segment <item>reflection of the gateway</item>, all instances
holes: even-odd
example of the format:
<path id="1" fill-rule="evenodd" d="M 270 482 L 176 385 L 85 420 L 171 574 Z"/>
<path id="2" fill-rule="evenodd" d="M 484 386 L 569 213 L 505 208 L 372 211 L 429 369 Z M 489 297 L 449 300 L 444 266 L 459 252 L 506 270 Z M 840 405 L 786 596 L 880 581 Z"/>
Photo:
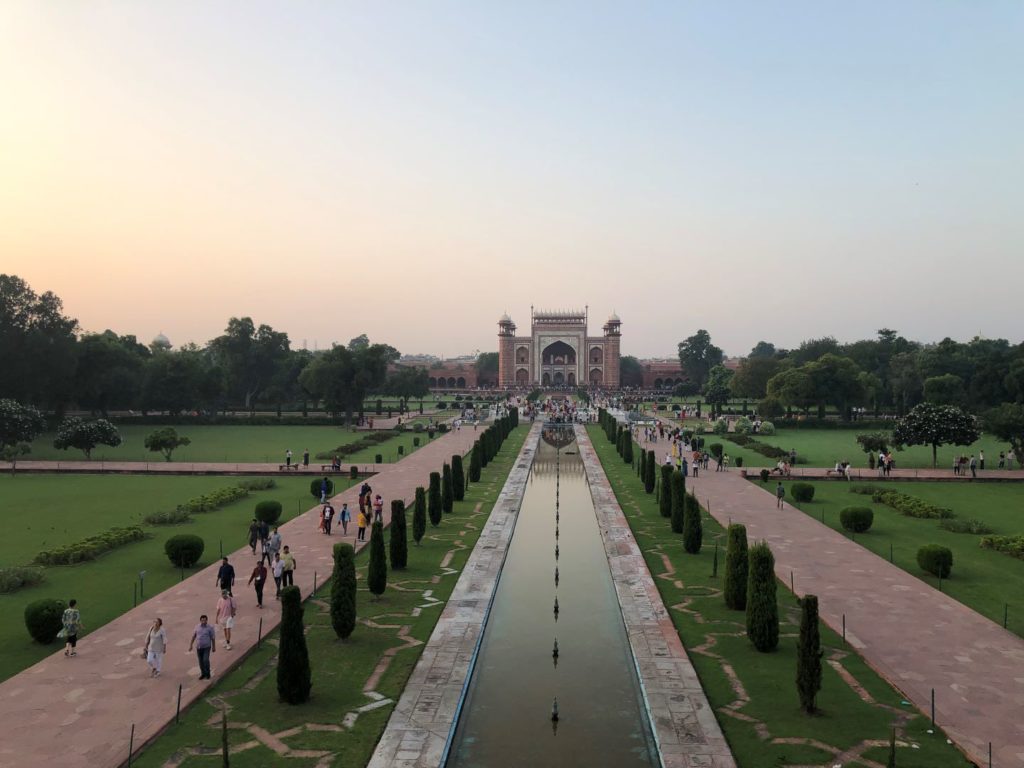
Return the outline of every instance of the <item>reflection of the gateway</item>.
<path id="1" fill-rule="evenodd" d="M 535 459 L 532 465 L 532 474 L 538 477 L 554 477 L 556 474 L 556 466 L 558 472 L 563 476 L 579 477 L 585 475 L 584 464 L 580 461 L 567 461 L 564 455 L 561 461 L 557 462 L 553 459 Z"/>
<path id="2" fill-rule="evenodd" d="M 549 445 L 558 449 L 563 449 L 575 442 L 575 434 L 573 426 L 569 423 L 564 425 L 546 425 L 542 431 L 542 439 Z"/>

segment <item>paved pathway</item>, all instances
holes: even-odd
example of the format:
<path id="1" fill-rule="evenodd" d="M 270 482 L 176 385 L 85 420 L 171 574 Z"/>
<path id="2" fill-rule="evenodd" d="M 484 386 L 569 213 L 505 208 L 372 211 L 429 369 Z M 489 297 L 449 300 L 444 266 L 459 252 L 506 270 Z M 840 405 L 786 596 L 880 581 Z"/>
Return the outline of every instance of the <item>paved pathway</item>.
<path id="1" fill-rule="evenodd" d="M 4 725 L 4 737 L 0 746 L 0 768 L 27 768 L 59 765 L 63 768 L 107 768 L 121 765 L 128 757 L 130 727 L 135 724 L 135 748 L 155 737 L 173 718 L 180 683 L 184 708 L 206 693 L 211 683 L 199 681 L 195 654 L 186 654 L 188 640 L 201 612 L 212 614 L 219 594 L 214 582 L 218 563 L 156 596 L 104 626 L 89 633 L 79 643 L 79 657 L 68 659 L 59 651 L 0 685 L 0 720 Z M 465 428 L 436 439 L 397 464 L 379 465 L 382 471 L 369 482 L 385 499 L 402 498 L 411 503 L 416 485 L 426 486 L 430 471 L 437 471 L 456 452 L 466 453 L 480 432 Z M 236 568 L 239 584 L 235 590 L 240 609 L 233 635 L 233 651 L 224 650 L 219 642 L 211 663 L 218 679 L 254 647 L 261 618 L 264 635 L 276 627 L 280 619 L 279 604 L 271 597 L 258 611 L 252 589 L 243 585 L 255 560 L 246 547 L 228 555 Z M 296 584 L 306 596 L 312 591 L 315 570 L 319 584 L 329 577 L 332 569 L 332 547 L 341 537 L 326 537 L 316 531 L 316 507 L 281 527 L 284 540 L 297 555 Z M 152 680 L 140 655 L 152 617 L 162 616 L 170 639 L 162 678 Z M 357 508 L 357 488 L 352 488 L 334 498 Z M 82 604 L 83 619 L 88 627 L 89 606 Z"/>
<path id="2" fill-rule="evenodd" d="M 749 540 L 767 540 L 776 558 L 776 575 L 788 584 L 791 570 L 798 596 L 810 592 L 819 596 L 822 620 L 839 632 L 845 614 L 848 640 L 878 672 L 896 685 L 922 712 L 930 711 L 931 689 L 935 689 L 937 722 L 978 765 L 987 765 L 988 743 L 993 745 L 994 766 L 1024 766 L 1024 640 L 786 503 L 784 510 L 776 510 L 774 495 L 742 477 L 735 469 L 717 474 L 713 467 L 696 478 L 688 477 L 688 486 L 723 526 L 730 522 L 745 524 Z M 649 446 L 663 459 L 665 443 Z"/>
<path id="3" fill-rule="evenodd" d="M 320 469 L 324 464 L 319 460 L 311 463 L 308 467 L 302 467 L 301 460 L 296 469 L 281 470 L 282 463 L 178 462 L 82 461 L 18 461 L 16 472 L 58 474 L 139 474 L 224 475 L 279 475 L 285 477 L 300 475 L 312 477 L 326 474 L 334 476 L 348 474 L 352 464 L 342 464 L 340 471 L 327 471 Z M 395 465 L 386 463 L 378 464 L 357 464 L 360 474 L 376 473 Z M 415 450 L 406 459 L 416 454 Z"/>

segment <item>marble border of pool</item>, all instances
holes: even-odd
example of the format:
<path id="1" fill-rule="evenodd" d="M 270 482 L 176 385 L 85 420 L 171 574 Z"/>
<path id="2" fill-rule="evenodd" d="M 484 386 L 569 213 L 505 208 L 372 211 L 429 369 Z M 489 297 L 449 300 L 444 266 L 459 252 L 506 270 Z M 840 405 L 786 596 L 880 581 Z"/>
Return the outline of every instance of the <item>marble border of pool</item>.
<path id="1" fill-rule="evenodd" d="M 532 427 L 475 546 L 391 716 L 367 768 L 435 768 L 445 763 L 474 666 L 500 575 L 509 547 L 539 441 L 542 424 L 538 421 Z"/>
<path id="2" fill-rule="evenodd" d="M 638 546 L 584 427 L 576 426 L 576 435 L 618 600 L 648 715 L 662 764 L 666 768 L 735 768 L 736 763 Z"/>

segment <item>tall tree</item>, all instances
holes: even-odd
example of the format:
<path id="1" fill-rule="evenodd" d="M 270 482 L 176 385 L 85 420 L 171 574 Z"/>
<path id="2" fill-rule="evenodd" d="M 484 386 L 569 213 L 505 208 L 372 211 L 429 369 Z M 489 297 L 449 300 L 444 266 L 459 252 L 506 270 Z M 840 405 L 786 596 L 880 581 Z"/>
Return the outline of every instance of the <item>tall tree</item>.
<path id="1" fill-rule="evenodd" d="M 413 520 L 413 538 L 418 547 L 425 533 L 426 527 L 426 491 L 422 486 L 418 486 L 415 490 L 415 494 Z"/>
<path id="2" fill-rule="evenodd" d="M 678 344 L 678 353 L 681 367 L 686 376 L 699 387 L 703 387 L 713 367 L 720 364 L 724 357 L 723 351 L 718 347 L 712 344 L 710 334 L 705 329 L 700 329 L 696 333 Z"/>
<path id="3" fill-rule="evenodd" d="M 247 410 L 254 411 L 257 397 L 270 385 L 277 368 L 287 355 L 290 348 L 288 334 L 276 331 L 264 323 L 257 328 L 250 317 L 239 318 L 231 317 L 224 333 L 210 342 L 209 347 L 224 372 L 228 395 L 242 400 Z"/>
<path id="4" fill-rule="evenodd" d="M 1004 403 L 999 407 L 988 412 L 985 416 L 984 421 L 986 429 L 997 437 L 1008 442 L 1019 461 L 1024 457 L 1024 405 L 1017 403 Z"/>
<path id="5" fill-rule="evenodd" d="M 684 549 L 688 554 L 699 554 L 702 547 L 703 535 L 700 504 L 694 493 L 684 493 L 683 504 L 683 526 L 682 530 Z"/>
<path id="6" fill-rule="evenodd" d="M 0 460 L 10 462 L 13 474 L 16 467 L 17 458 L 29 452 L 31 443 L 45 429 L 45 420 L 41 413 L 34 407 L 20 404 L 12 399 L 0 399 Z"/>
<path id="7" fill-rule="evenodd" d="M 625 387 L 633 387 L 638 388 L 642 386 L 643 382 L 643 366 L 635 356 L 620 356 L 619 366 L 620 386 Z"/>
<path id="8" fill-rule="evenodd" d="M 730 386 L 734 372 L 721 365 L 716 365 L 711 370 L 703 389 L 706 402 L 712 407 L 712 415 L 716 416 L 721 413 L 723 406 L 727 404 L 732 394 Z"/>
<path id="9" fill-rule="evenodd" d="M 280 625 L 277 676 L 277 689 L 281 700 L 290 704 L 299 704 L 308 700 L 311 688 L 311 671 L 303 624 L 303 609 L 300 590 L 295 586 L 286 586 L 281 592 L 281 621 Z"/>
<path id="10" fill-rule="evenodd" d="M 84 335 L 79 341 L 77 349 L 78 359 L 75 380 L 75 397 L 79 405 L 106 416 L 111 407 L 127 408 L 135 406 L 140 398 L 144 365 L 151 355 L 150 350 L 138 342 L 134 336 L 120 337 L 108 329 L 105 333 Z"/>
<path id="11" fill-rule="evenodd" d="M 478 383 L 479 386 L 492 385 L 496 385 L 498 380 L 499 362 L 499 356 L 498 352 L 482 352 L 478 355 L 475 365 Z"/>
<path id="12" fill-rule="evenodd" d="M 432 525 L 436 527 L 440 524 L 442 518 L 441 475 L 437 472 L 431 472 L 429 478 L 427 502 L 428 516 Z"/>
<path id="13" fill-rule="evenodd" d="M 330 599 L 330 611 L 332 626 L 338 637 L 343 640 L 347 639 L 354 629 L 356 621 L 356 609 L 357 587 L 355 565 L 354 561 L 355 553 L 351 543 L 336 543 L 333 548 L 334 562 Z"/>
<path id="14" fill-rule="evenodd" d="M 941 445 L 951 444 L 964 446 L 972 444 L 980 438 L 980 431 L 975 417 L 955 406 L 941 406 L 928 403 L 921 403 L 913 408 L 907 415 L 896 420 L 893 436 L 893 441 L 896 446 L 930 445 L 933 450 L 933 468 L 937 463 L 937 448 Z"/>
<path id="15" fill-rule="evenodd" d="M 385 551 L 383 528 L 383 523 L 378 521 L 373 523 L 371 528 L 370 551 L 367 580 L 367 585 L 370 592 L 378 598 L 385 592 L 387 584 L 387 563 Z"/>
<path id="16" fill-rule="evenodd" d="M 963 380 L 954 374 L 944 374 L 926 379 L 923 386 L 925 400 L 929 403 L 937 405 L 945 405 L 964 406 L 966 399 L 966 393 Z"/>
<path id="17" fill-rule="evenodd" d="M 368 393 L 382 388 L 386 380 L 388 365 L 398 359 L 400 353 L 391 346 L 382 344 L 364 344 L 360 342 L 354 348 L 337 346 L 315 356 L 299 377 L 299 383 L 316 397 L 323 400 L 325 408 L 334 413 L 345 412 L 347 422 L 351 422 L 353 413 L 360 407 Z"/>
<path id="18" fill-rule="evenodd" d="M 821 687 L 822 676 L 821 649 L 818 604 L 818 598 L 814 595 L 807 595 L 800 600 L 801 614 L 800 630 L 797 648 L 797 672 L 796 681 L 802 708 L 810 715 L 816 711 L 816 697 Z"/>
<path id="19" fill-rule="evenodd" d="M 749 549 L 749 568 L 747 588 L 746 623 L 747 634 L 756 649 L 761 652 L 768 652 L 777 648 L 779 636 L 779 625 L 775 575 L 774 570 L 774 557 L 767 543 L 761 541 Z"/>
<path id="20" fill-rule="evenodd" d="M 811 339 L 803 341 L 798 349 L 791 352 L 790 357 L 796 364 L 801 365 L 818 360 L 825 354 L 839 354 L 841 350 L 838 341 L 833 337 L 828 336 L 816 339 Z"/>
<path id="21" fill-rule="evenodd" d="M 748 559 L 748 546 L 745 526 L 738 524 L 729 524 L 727 531 L 726 560 L 726 572 L 724 590 L 724 599 L 727 607 L 733 610 L 745 610 L 747 603 Z"/>
<path id="22" fill-rule="evenodd" d="M 684 527 L 684 510 L 686 493 L 685 486 L 685 479 L 681 471 L 677 470 L 672 471 L 671 478 L 671 530 L 675 533 L 682 534 Z"/>
<path id="23" fill-rule="evenodd" d="M 747 359 L 769 359 L 776 358 L 777 350 L 774 344 L 761 340 L 751 350 Z"/>
<path id="24" fill-rule="evenodd" d="M 735 396 L 761 400 L 766 394 L 768 381 L 783 369 L 784 364 L 773 357 L 763 356 L 755 357 L 751 356 L 741 362 L 730 382 L 729 386 Z"/>
<path id="25" fill-rule="evenodd" d="M 408 555 L 405 504 L 402 499 L 394 499 L 391 503 L 391 523 L 389 527 L 389 549 L 390 561 L 392 570 L 401 570 L 406 568 Z"/>

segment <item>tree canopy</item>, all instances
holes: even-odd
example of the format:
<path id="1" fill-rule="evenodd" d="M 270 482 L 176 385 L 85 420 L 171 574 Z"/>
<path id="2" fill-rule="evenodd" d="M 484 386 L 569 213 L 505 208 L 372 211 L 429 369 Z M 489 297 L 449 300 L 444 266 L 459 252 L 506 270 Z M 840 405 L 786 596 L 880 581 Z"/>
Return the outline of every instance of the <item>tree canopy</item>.
<path id="1" fill-rule="evenodd" d="M 693 335 L 678 344 L 678 353 L 681 369 L 690 380 L 701 388 L 707 382 L 711 369 L 722 362 L 724 355 L 723 350 L 712 344 L 710 335 L 707 330 L 700 329 Z"/>
<path id="2" fill-rule="evenodd" d="M 976 417 L 955 406 L 921 403 L 913 408 L 909 413 L 896 421 L 893 437 L 893 442 L 898 446 L 929 445 L 933 448 L 933 467 L 937 462 L 937 446 L 950 444 L 967 446 L 981 438 Z"/>

